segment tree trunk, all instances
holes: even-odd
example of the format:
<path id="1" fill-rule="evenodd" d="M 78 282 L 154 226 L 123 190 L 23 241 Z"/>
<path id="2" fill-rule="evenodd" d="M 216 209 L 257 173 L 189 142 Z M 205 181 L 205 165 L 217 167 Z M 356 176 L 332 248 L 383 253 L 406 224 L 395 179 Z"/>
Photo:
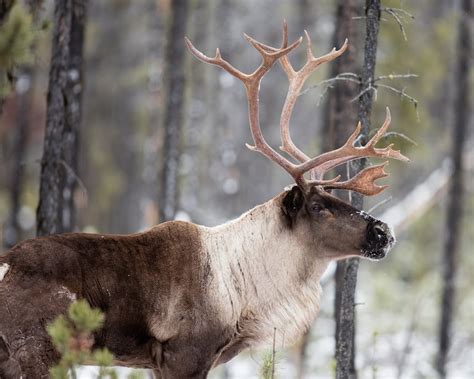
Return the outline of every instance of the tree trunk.
<path id="1" fill-rule="evenodd" d="M 352 131 L 356 122 L 356 104 L 349 101 L 358 94 L 358 86 L 350 82 L 336 82 L 333 87 L 328 91 L 328 95 L 323 116 L 323 126 L 322 151 L 328 151 L 341 146 L 345 141 Z M 338 0 L 335 9 L 335 27 L 331 46 L 341 47 L 347 37 L 350 41 L 349 50 L 331 63 L 330 79 L 341 73 L 358 72 L 356 61 L 356 50 L 358 35 L 356 25 L 353 18 L 357 15 L 359 0 Z M 304 378 L 304 369 L 305 353 L 309 336 L 309 332 L 304 336 L 299 349 L 299 358 L 297 362 L 297 378 Z M 336 335 L 339 327 L 340 291 L 336 291 L 335 309 Z M 338 191 L 337 195 L 346 201 L 349 199 L 346 191 Z M 347 177 L 347 169 L 337 169 L 342 178 Z M 301 19 L 305 12 L 300 13 Z M 336 283 L 340 282 L 340 278 Z"/>
<path id="2" fill-rule="evenodd" d="M 79 130 L 81 122 L 82 109 L 83 77 L 83 50 L 87 0 L 77 1 L 73 2 L 73 9 L 71 17 L 71 25 L 68 80 L 65 94 L 67 103 L 66 114 L 66 118 L 65 141 L 68 148 L 64 150 L 64 159 L 70 167 L 67 171 L 63 190 L 62 217 L 63 231 L 73 231 L 75 224 L 75 217 L 74 194 L 77 182 L 79 170 L 78 163 L 79 138 Z"/>
<path id="3" fill-rule="evenodd" d="M 18 221 L 18 216 L 20 209 L 24 178 L 24 160 L 27 143 L 29 118 L 33 94 L 34 72 L 32 68 L 23 69 L 22 80 L 25 84 L 16 89 L 17 97 L 16 125 L 14 137 L 12 157 L 13 161 L 10 170 L 10 176 L 11 180 L 9 189 L 10 195 L 10 207 L 8 220 L 5 227 L 4 238 L 4 243 L 5 247 L 10 248 L 22 239 L 22 232 L 21 227 Z"/>
<path id="4" fill-rule="evenodd" d="M 185 150 L 190 162 L 188 169 L 185 173 L 186 179 L 183 187 L 181 204 L 190 214 L 193 220 L 199 220 L 199 194 L 196 190 L 200 185 L 200 172 L 202 159 L 201 158 L 200 149 L 203 145 L 205 135 L 204 131 L 209 124 L 210 119 L 208 110 L 211 104 L 209 95 L 210 91 L 209 86 L 208 75 L 209 71 L 205 65 L 199 64 L 192 62 L 189 72 L 190 73 L 188 83 L 189 93 L 187 105 L 188 113 L 186 124 L 186 143 Z M 203 51 L 207 51 L 209 36 L 211 12 L 211 8 L 209 2 L 195 2 L 192 13 L 191 20 L 192 29 L 187 33 L 191 35 L 191 39 L 195 45 L 200 47 Z"/>
<path id="5" fill-rule="evenodd" d="M 14 1 L 12 0 L 0 0 L 0 23 L 2 23 L 6 17 L 13 6 L 14 5 Z"/>
<path id="6" fill-rule="evenodd" d="M 160 197 L 159 205 L 160 221 L 162 222 L 174 219 L 178 205 L 178 173 L 181 150 L 181 135 L 182 131 L 185 87 L 185 73 L 184 69 L 185 57 L 186 52 L 183 43 L 183 39 L 185 35 L 188 9 L 189 5 L 187 0 L 173 0 L 171 8 L 171 25 L 168 32 L 166 56 L 167 100 L 165 112 L 165 130 L 164 153 Z"/>
<path id="7" fill-rule="evenodd" d="M 336 293 L 335 302 L 336 308 L 335 312 L 336 320 L 336 378 L 357 378 L 357 372 L 355 366 L 355 294 L 359 261 L 356 257 L 338 263 L 336 274 Z M 380 13 L 380 0 L 366 0 L 366 34 L 364 50 L 364 60 L 361 79 L 362 84 L 358 91 L 363 91 L 373 83 L 375 69 Z M 358 117 L 362 124 L 361 138 L 359 140 L 360 145 L 366 143 L 370 128 L 370 118 L 372 107 L 373 91 L 368 90 L 360 98 L 358 106 Z M 365 167 L 365 159 L 352 161 L 348 165 L 349 176 L 353 176 Z M 363 209 L 363 198 L 360 194 L 351 193 L 351 202 L 354 208 Z M 344 140 L 337 145 L 340 146 Z"/>
<path id="8" fill-rule="evenodd" d="M 446 367 L 451 340 L 452 321 L 454 312 L 456 275 L 458 264 L 458 253 L 461 239 L 462 211 L 464 192 L 464 176 L 463 157 L 464 143 L 466 139 L 470 111 L 469 90 L 469 80 L 470 56 L 472 52 L 472 46 L 470 26 L 473 14 L 472 0 L 462 0 L 458 34 L 458 56 L 456 62 L 455 78 L 456 88 L 452 148 L 452 157 L 454 169 L 449 187 L 447 216 L 446 221 L 446 233 L 444 247 L 443 270 L 443 286 L 441 316 L 439 328 L 439 348 L 436 367 L 441 378 L 446 378 L 447 374 Z"/>
<path id="9" fill-rule="evenodd" d="M 18 68 L 18 77 L 19 81 L 15 87 L 17 103 L 16 116 L 16 126 L 14 130 L 12 158 L 12 163 L 10 167 L 10 184 L 9 188 L 10 206 L 8 219 L 5 224 L 4 239 L 4 246 L 9 248 L 23 239 L 21 226 L 18 220 L 24 183 L 25 155 L 28 143 L 29 125 L 31 121 L 31 109 L 33 105 L 34 91 L 36 76 L 36 68 L 31 65 L 25 65 L 22 67 Z M 32 16 L 35 27 L 38 27 L 39 15 L 41 3 L 33 0 L 27 0 L 26 4 Z M 0 1 L 0 25 L 5 15 L 5 1 Z M 32 49 L 33 51 L 37 48 L 33 43 Z"/>
<path id="10" fill-rule="evenodd" d="M 298 15 L 299 23 L 298 27 L 300 28 L 309 30 L 309 27 L 313 24 L 314 24 L 315 19 L 312 8 L 313 8 L 313 2 L 310 0 L 299 0 L 298 3 Z"/>
<path id="11" fill-rule="evenodd" d="M 41 163 L 40 196 L 37 212 L 37 232 L 39 236 L 70 231 L 73 229 L 73 219 L 74 213 L 73 198 L 75 186 L 77 179 L 77 164 L 78 132 L 80 123 L 83 85 L 82 68 L 82 49 L 84 37 L 86 0 L 57 0 L 55 3 L 52 51 L 47 102 L 47 116 L 43 154 Z"/>

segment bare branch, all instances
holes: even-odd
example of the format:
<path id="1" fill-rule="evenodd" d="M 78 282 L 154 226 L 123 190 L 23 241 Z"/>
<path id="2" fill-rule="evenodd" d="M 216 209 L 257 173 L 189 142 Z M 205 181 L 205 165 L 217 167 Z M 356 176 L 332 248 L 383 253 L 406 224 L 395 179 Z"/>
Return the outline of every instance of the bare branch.
<path id="1" fill-rule="evenodd" d="M 384 8 L 383 10 L 393 17 L 396 21 L 398 24 L 403 36 L 405 41 L 407 41 L 407 37 L 403 23 L 399 16 L 390 8 Z"/>
<path id="2" fill-rule="evenodd" d="M 394 87 L 388 85 L 382 84 L 377 84 L 377 87 L 380 87 L 388 89 L 397 94 L 401 96 L 400 97 L 408 99 L 413 105 L 416 111 L 417 115 L 417 119 L 419 119 L 418 108 L 418 101 L 413 97 L 409 95 L 405 92 L 405 87 L 401 90 L 397 89 Z"/>
<path id="3" fill-rule="evenodd" d="M 407 37 L 402 18 L 403 16 L 413 19 L 415 18 L 412 14 L 401 8 L 396 8 L 386 7 L 380 10 L 384 11 L 394 18 L 397 23 L 398 24 L 401 31 L 405 40 L 406 41 L 407 41 Z"/>
<path id="4" fill-rule="evenodd" d="M 415 19 L 415 16 L 404 9 L 402 8 L 396 8 L 390 7 L 388 8 L 382 8 L 382 10 L 389 9 L 394 12 L 397 13 L 405 15 L 407 17 L 412 18 L 410 19 Z"/>
<path id="5" fill-rule="evenodd" d="M 388 74 L 390 75 L 385 75 L 379 76 L 374 79 L 374 83 L 375 82 L 386 79 L 395 80 L 393 79 L 408 78 L 416 78 L 420 77 L 416 74 Z"/>
<path id="6" fill-rule="evenodd" d="M 89 202 L 88 201 L 88 191 L 84 183 L 78 175 L 70 165 L 63 159 L 59 159 L 59 162 L 74 179 L 81 189 L 85 203 Z"/>
<path id="7" fill-rule="evenodd" d="M 323 85 L 325 85 L 330 88 L 332 88 L 332 84 L 336 82 L 341 81 L 352 82 L 357 84 L 360 85 L 360 80 L 359 76 L 353 73 L 342 73 L 335 76 L 335 77 L 320 81 L 320 82 L 314 85 L 310 86 L 303 91 L 300 92 L 299 96 L 303 95 L 312 90 Z M 327 88 L 325 88 L 324 91 L 327 91 Z"/>
<path id="8" fill-rule="evenodd" d="M 397 137 L 402 139 L 408 142 L 414 146 L 418 146 L 418 144 L 414 140 L 402 133 L 398 132 L 386 132 L 382 138 L 382 139 L 394 137 Z M 372 132 L 371 134 L 373 134 Z"/>
<path id="9" fill-rule="evenodd" d="M 376 94 L 376 89 L 370 82 L 369 84 L 365 89 L 360 92 L 359 93 L 357 96 L 350 100 L 350 102 L 353 102 L 357 100 L 366 93 L 370 91 L 374 91 Z"/>
<path id="10" fill-rule="evenodd" d="M 386 198 L 377 203 L 368 210 L 367 213 L 370 214 L 375 210 L 385 204 L 391 201 L 393 198 L 394 197 L 390 196 Z"/>

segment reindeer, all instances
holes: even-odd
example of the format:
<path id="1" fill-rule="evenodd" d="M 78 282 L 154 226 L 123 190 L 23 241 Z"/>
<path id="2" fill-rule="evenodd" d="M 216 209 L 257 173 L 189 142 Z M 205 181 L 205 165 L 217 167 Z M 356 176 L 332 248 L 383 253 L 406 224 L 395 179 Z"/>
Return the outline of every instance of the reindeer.
<path id="1" fill-rule="evenodd" d="M 347 181 L 340 181 L 340 177 L 323 179 L 328 171 L 351 160 L 368 157 L 409 160 L 390 146 L 379 148 L 374 147 L 391 123 L 388 108 L 384 124 L 365 146 L 357 147 L 353 145 L 361 130 L 360 123 L 344 145 L 338 149 L 310 158 L 293 144 L 289 130 L 289 121 L 298 95 L 305 81 L 318 66 L 341 55 L 347 49 L 347 39 L 340 49 L 317 58 L 313 56 L 309 35 L 305 31 L 307 61 L 299 71 L 294 70 L 287 57 L 302 41 L 302 37 L 289 45 L 285 23 L 281 48 L 273 48 L 244 35 L 262 57 L 262 64 L 251 74 L 243 73 L 222 58 L 218 49 L 214 58 L 206 56 L 185 39 L 190 52 L 201 61 L 218 66 L 243 82 L 247 95 L 250 126 L 254 144 L 248 148 L 262 154 L 282 168 L 294 179 L 295 184 L 267 202 L 252 209 L 230 222 L 212 228 L 181 221 L 165 222 L 143 233 L 120 235 L 71 233 L 37 238 L 19 243 L 0 259 L 0 378 L 47 378 L 49 369 L 59 358 L 44 327 L 59 315 L 76 299 L 85 299 L 94 307 L 100 308 L 105 314 L 104 328 L 95 334 L 95 347 L 107 347 L 114 355 L 116 365 L 151 368 L 159 378 L 206 378 L 210 369 L 231 359 L 247 347 L 275 342 L 290 344 L 306 331 L 318 313 L 321 293 L 319 281 L 330 261 L 353 257 L 378 260 L 386 256 L 396 240 L 387 225 L 331 195 L 327 190 L 340 189 L 355 191 L 368 196 L 378 194 L 387 187 L 375 184 L 375 180 L 385 176 L 384 163 L 369 167 Z M 298 163 L 293 162 L 267 144 L 260 129 L 258 103 L 260 81 L 278 60 L 289 79 L 289 89 L 280 119 L 282 150 Z"/>

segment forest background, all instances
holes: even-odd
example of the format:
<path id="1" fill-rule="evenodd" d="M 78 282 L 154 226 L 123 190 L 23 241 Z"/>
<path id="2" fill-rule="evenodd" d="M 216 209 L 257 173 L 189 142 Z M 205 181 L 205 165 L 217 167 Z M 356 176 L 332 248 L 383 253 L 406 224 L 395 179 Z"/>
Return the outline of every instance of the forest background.
<path id="1" fill-rule="evenodd" d="M 250 71 L 259 64 L 259 56 L 242 37 L 242 31 L 274 47 L 280 43 L 282 19 L 287 19 L 291 41 L 306 29 L 312 37 L 315 55 L 323 55 L 334 46 L 338 7 L 353 5 L 357 14 L 351 18 L 358 37 L 349 41 L 353 55 L 362 68 L 365 28 L 365 1 L 269 0 L 145 1 L 110 0 L 85 2 L 83 69 L 70 70 L 67 75 L 80 78 L 75 89 L 82 93 L 75 164 L 65 167 L 75 183 L 69 197 L 73 205 L 68 217 L 71 230 L 107 233 L 130 233 L 143 230 L 165 219 L 183 219 L 206 225 L 220 224 L 273 197 L 292 181 L 281 169 L 244 147 L 250 141 L 245 94 L 240 83 L 222 71 L 196 61 L 185 49 L 183 35 L 187 35 L 200 50 L 211 56 L 218 46 L 223 56 L 244 71 Z M 361 262 L 356 297 L 356 364 L 360 378 L 431 378 L 436 375 L 441 317 L 446 243 L 452 235 L 447 212 L 454 168 L 452 157 L 458 110 L 456 99 L 461 82 L 473 83 L 473 74 L 459 77 L 458 26 L 464 16 L 472 28 L 472 13 L 464 14 L 459 10 L 465 1 L 382 0 L 372 126 L 382 125 L 386 105 L 391 108 L 393 134 L 386 137 L 412 159 L 409 164 L 390 162 L 389 190 L 365 203 L 367 210 L 378 204 L 373 213 L 394 224 L 399 242 L 384 262 Z M 41 165 L 47 115 L 47 100 L 53 25 L 53 1 L 17 3 L 25 4 L 17 16 L 24 42 L 16 62 L 0 57 L 0 224 L 2 228 L 0 253 L 17 242 L 36 235 Z M 447 366 L 448 378 L 474 378 L 474 271 L 472 214 L 474 208 L 472 108 L 467 105 L 461 182 L 463 190 L 456 260 L 454 310 Z M 304 343 L 289 349 L 277 349 L 277 376 L 284 378 L 300 375 L 307 377 L 331 377 L 334 370 L 334 283 L 331 272 L 323 280 L 325 294 L 320 315 Z M 328 98 L 338 85 L 346 85 L 346 80 L 327 80 L 333 76 L 331 63 L 316 71 L 300 98 L 292 118 L 292 133 L 297 145 L 313 155 L 326 148 L 331 135 L 327 126 Z M 272 146 L 279 146 L 278 122 L 288 83 L 280 67 L 275 67 L 263 81 L 260 101 L 262 130 Z M 261 351 L 249 351 L 213 372 L 214 377 L 245 378 L 256 376 L 264 355 Z M 296 67 L 305 60 L 303 48 L 290 56 Z M 6 29 L 1 29 L 0 54 L 5 44 Z M 356 99 L 346 104 L 356 115 Z M 181 59 L 182 65 L 169 66 L 171 59 Z M 176 154 L 168 153 L 174 137 Z M 179 96 L 171 81 L 177 80 Z M 172 21 L 179 11 L 179 24 Z M 0 9 L 10 2 L 1 0 Z"/>

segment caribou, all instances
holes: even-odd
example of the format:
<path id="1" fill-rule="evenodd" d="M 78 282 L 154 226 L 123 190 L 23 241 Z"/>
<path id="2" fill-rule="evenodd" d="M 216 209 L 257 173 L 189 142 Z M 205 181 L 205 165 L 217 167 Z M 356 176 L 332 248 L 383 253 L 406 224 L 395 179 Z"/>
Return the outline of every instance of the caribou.
<path id="1" fill-rule="evenodd" d="M 126 235 L 72 233 L 46 236 L 21 242 L 0 258 L 0 377 L 5 379 L 30 378 L 47 378 L 49 369 L 59 358 L 44 328 L 77 299 L 85 299 L 105 314 L 104 326 L 94 337 L 94 347 L 107 347 L 114 355 L 116 365 L 153 369 L 158 378 L 206 378 L 210 369 L 231 359 L 248 347 L 269 343 L 290 344 L 306 331 L 318 313 L 321 293 L 319 280 L 331 261 L 354 257 L 378 260 L 385 257 L 394 244 L 395 238 L 387 225 L 331 195 L 330 189 L 351 190 L 367 196 L 375 195 L 387 188 L 374 182 L 385 176 L 384 163 L 368 167 L 350 179 L 341 182 L 340 177 L 325 180 L 324 175 L 332 169 L 355 159 L 371 157 L 409 160 L 390 145 L 382 148 L 374 147 L 390 125 L 388 107 L 384 124 L 364 146 L 355 144 L 361 129 L 360 123 L 342 147 L 311 158 L 295 146 L 289 133 L 289 122 L 297 98 L 306 80 L 317 67 L 338 57 L 347 49 L 348 43 L 320 57 L 314 57 L 309 35 L 305 31 L 307 62 L 296 72 L 287 55 L 302 43 L 302 37 L 290 44 L 285 23 L 282 45 L 276 49 L 245 35 L 246 40 L 261 54 L 262 63 L 252 74 L 243 73 L 223 59 L 218 49 L 214 57 L 208 57 L 195 48 L 186 37 L 185 42 L 191 53 L 199 60 L 220 67 L 243 83 L 247 94 L 250 129 L 254 142 L 249 148 L 262 154 L 286 171 L 294 179 L 294 184 L 263 204 L 257 206 L 234 220 L 215 227 L 208 227 L 180 221 L 165 222 L 141 233 Z M 282 153 L 277 152 L 265 140 L 259 124 L 259 89 L 261 80 L 278 60 L 289 79 L 289 87 L 280 120 Z"/>

